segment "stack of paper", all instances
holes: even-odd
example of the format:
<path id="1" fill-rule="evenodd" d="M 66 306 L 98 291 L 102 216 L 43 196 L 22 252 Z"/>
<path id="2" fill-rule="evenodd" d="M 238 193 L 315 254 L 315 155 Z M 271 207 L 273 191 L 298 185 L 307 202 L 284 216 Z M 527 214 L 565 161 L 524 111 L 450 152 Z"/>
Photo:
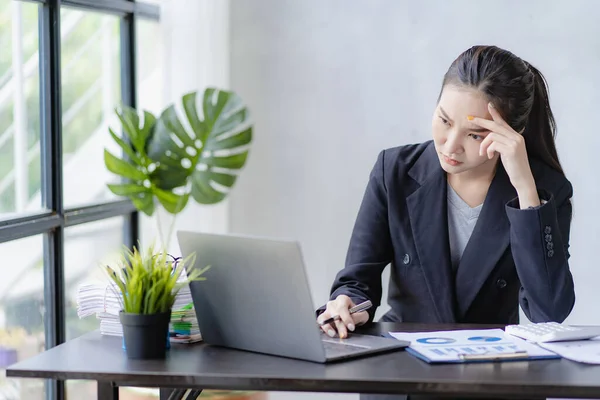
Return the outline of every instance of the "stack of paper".
<path id="1" fill-rule="evenodd" d="M 538 343 L 538 345 L 556 353 L 567 359 L 583 363 L 594 364 L 600 364 L 600 336 L 592 339 L 586 340 L 568 341 L 560 342 Z"/>
<path id="2" fill-rule="evenodd" d="M 79 319 L 95 315 L 100 321 L 100 331 L 102 335 L 123 336 L 123 332 L 119 317 L 119 313 L 122 308 L 121 303 L 122 296 L 116 285 L 111 281 L 99 282 L 86 283 L 79 286 L 77 294 L 77 311 Z M 185 285 L 177 294 L 173 308 L 170 327 L 171 342 L 195 342 L 201 340 L 196 316 L 193 307 L 191 294 L 189 286 Z"/>
<path id="3" fill-rule="evenodd" d="M 197 319 L 192 302 L 183 307 L 174 309 L 171 316 L 170 335 L 172 342 L 194 342 L 202 339 L 201 338 Z"/>

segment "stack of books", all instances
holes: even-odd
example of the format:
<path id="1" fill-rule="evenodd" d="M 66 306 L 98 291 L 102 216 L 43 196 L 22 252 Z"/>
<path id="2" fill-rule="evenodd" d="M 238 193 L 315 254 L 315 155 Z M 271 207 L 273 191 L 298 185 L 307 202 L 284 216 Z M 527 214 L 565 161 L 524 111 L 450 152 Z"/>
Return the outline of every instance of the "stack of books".
<path id="1" fill-rule="evenodd" d="M 100 321 L 100 331 L 102 335 L 123 336 L 123 332 L 119 317 L 119 313 L 121 309 L 121 294 L 114 282 L 91 282 L 80 285 L 77 292 L 77 314 L 80 319 L 95 315 Z M 184 286 L 179 292 L 176 297 L 171 316 L 171 321 L 169 330 L 171 342 L 190 343 L 202 340 L 193 304 L 189 286 Z"/>

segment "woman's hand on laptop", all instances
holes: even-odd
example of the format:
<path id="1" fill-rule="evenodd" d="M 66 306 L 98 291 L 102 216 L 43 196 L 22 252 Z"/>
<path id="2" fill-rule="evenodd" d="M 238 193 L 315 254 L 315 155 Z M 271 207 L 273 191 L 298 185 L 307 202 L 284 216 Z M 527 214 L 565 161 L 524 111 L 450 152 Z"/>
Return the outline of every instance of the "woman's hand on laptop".
<path id="1" fill-rule="evenodd" d="M 355 306 L 352 300 L 347 295 L 339 295 L 336 299 L 327 303 L 325 311 L 317 318 L 317 322 L 324 321 L 332 317 L 339 316 L 339 318 L 332 323 L 320 326 L 322 330 L 331 337 L 336 337 L 336 331 L 340 338 L 346 338 L 348 335 L 348 331 L 354 331 L 355 327 L 363 324 L 368 321 L 368 311 L 361 311 L 351 315 L 349 309 Z"/>

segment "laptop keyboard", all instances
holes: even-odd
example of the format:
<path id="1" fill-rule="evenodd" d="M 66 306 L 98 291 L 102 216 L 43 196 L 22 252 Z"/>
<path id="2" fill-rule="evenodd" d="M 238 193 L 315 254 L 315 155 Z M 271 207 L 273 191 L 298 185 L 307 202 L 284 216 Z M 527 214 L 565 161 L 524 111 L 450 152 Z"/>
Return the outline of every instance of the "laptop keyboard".
<path id="1" fill-rule="evenodd" d="M 358 345 L 350 344 L 343 341 L 337 340 L 321 339 L 327 356 L 333 356 L 350 354 L 362 352 L 371 348 L 370 346 Z"/>

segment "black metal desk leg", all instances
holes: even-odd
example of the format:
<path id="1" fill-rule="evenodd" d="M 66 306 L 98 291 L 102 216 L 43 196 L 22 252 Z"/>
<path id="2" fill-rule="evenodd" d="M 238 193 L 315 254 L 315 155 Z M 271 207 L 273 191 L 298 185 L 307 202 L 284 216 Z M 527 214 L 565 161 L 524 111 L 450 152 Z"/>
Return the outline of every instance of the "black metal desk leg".
<path id="1" fill-rule="evenodd" d="M 119 400 L 119 388 L 112 382 L 103 382 L 97 381 L 97 390 L 98 400 Z"/>
<path id="2" fill-rule="evenodd" d="M 202 389 L 178 389 L 160 388 L 160 400 L 196 400 L 200 395 L 202 393 Z"/>

